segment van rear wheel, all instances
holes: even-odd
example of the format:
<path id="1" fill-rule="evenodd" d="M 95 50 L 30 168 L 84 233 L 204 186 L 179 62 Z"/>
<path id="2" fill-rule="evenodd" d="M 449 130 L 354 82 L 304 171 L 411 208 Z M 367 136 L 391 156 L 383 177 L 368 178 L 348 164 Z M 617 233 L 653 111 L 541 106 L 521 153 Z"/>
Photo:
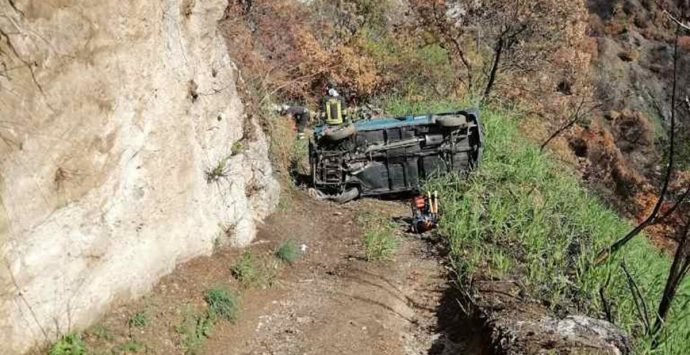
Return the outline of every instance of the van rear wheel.
<path id="1" fill-rule="evenodd" d="M 467 118 L 463 115 L 454 115 L 452 116 L 441 116 L 436 118 L 436 123 L 440 126 L 446 128 L 452 128 L 463 127 L 467 125 Z"/>
<path id="2" fill-rule="evenodd" d="M 347 138 L 355 134 L 356 130 L 353 125 L 346 125 L 348 126 L 328 127 L 324 133 L 324 137 L 325 139 L 333 142 L 342 140 Z"/>

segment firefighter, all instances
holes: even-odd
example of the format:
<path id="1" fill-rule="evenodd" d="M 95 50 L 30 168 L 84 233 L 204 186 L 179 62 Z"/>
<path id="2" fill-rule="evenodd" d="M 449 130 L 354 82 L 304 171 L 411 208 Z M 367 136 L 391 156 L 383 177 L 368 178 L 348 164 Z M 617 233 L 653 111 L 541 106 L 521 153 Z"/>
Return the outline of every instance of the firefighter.
<path id="1" fill-rule="evenodd" d="M 344 124 L 344 119 L 347 114 L 346 106 L 343 99 L 340 94 L 336 89 L 334 84 L 330 83 L 327 86 L 327 92 L 322 103 L 324 120 L 327 125 L 334 126 L 339 126 Z"/>

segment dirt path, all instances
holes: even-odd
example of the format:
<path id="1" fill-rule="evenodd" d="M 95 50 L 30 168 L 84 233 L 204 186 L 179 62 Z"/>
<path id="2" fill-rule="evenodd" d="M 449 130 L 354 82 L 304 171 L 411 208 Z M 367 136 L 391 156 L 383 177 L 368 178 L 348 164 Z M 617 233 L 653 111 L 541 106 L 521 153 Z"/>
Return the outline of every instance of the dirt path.
<path id="1" fill-rule="evenodd" d="M 87 332 L 87 343 L 97 353 L 118 353 L 138 346 L 139 352 L 160 354 L 183 353 L 184 337 L 178 326 L 189 313 L 204 307 L 203 290 L 220 283 L 241 292 L 241 314 L 237 323 L 219 322 L 195 352 L 209 354 L 466 354 L 481 353 L 480 339 L 471 323 L 463 323 L 448 284 L 448 278 L 437 244 L 400 232 L 402 242 L 393 262 L 373 263 L 364 261 L 360 227 L 354 220 L 360 211 L 376 211 L 398 221 L 409 212 L 402 203 L 365 200 L 342 206 L 313 201 L 298 192 L 292 199 L 289 208 L 270 217 L 262 228 L 251 250 L 255 255 L 269 255 L 282 240 L 293 239 L 306 246 L 305 254 L 294 265 L 282 267 L 273 287 L 243 289 L 231 275 L 230 267 L 240 252 L 236 250 L 224 250 L 211 257 L 198 258 L 182 266 L 161 281 L 148 296 L 133 304 L 123 305 L 106 316 L 101 323 Z M 134 314 L 146 314 L 146 325 L 138 327 L 127 324 Z"/>

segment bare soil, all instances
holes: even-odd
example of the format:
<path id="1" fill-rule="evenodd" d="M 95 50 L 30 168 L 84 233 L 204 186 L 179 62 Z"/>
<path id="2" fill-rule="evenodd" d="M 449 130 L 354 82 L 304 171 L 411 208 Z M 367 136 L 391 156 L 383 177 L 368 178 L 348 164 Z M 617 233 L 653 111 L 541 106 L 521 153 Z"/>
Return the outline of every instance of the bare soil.
<path id="1" fill-rule="evenodd" d="M 295 192 L 288 206 L 268 219 L 262 227 L 256 240 L 249 249 L 253 254 L 270 259 L 277 245 L 290 238 L 307 247 L 306 251 L 294 264 L 281 266 L 273 286 L 260 288 L 243 288 L 230 272 L 230 267 L 243 251 L 231 249 L 221 250 L 211 257 L 201 257 L 186 263 L 164 278 L 141 300 L 115 308 L 85 334 L 88 347 L 95 353 L 125 353 L 129 341 L 140 345 L 139 353 L 164 354 L 184 353 L 183 336 L 177 328 L 187 315 L 204 309 L 203 291 L 215 285 L 227 285 L 241 296 L 241 315 L 234 324 L 225 321 L 217 322 L 210 336 L 196 352 L 208 354 L 480 354 L 488 352 L 483 331 L 476 323 L 464 317 L 449 281 L 448 269 L 443 263 L 443 247 L 430 236 L 422 237 L 406 233 L 404 219 L 409 213 L 404 203 L 373 200 L 363 200 L 344 205 L 313 201 L 301 192 Z M 376 211 L 400 224 L 400 246 L 393 260 L 388 262 L 367 262 L 361 242 L 362 231 L 355 218 L 363 211 Z M 128 325 L 128 319 L 140 311 L 146 315 L 146 325 L 140 327 Z"/>

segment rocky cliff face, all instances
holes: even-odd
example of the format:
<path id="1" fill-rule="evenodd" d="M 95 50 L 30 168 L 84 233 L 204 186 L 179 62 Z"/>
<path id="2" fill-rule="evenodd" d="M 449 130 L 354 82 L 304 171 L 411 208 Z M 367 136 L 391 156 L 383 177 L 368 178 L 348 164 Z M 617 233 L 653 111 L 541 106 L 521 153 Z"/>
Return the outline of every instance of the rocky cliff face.
<path id="1" fill-rule="evenodd" d="M 247 119 L 235 88 L 238 73 L 217 30 L 217 22 L 224 16 L 225 0 L 94 1 L 58 0 L 0 0 L 0 205 L 0 353 L 20 352 L 39 341 L 53 340 L 60 334 L 93 321 L 108 305 L 140 295 L 177 264 L 198 255 L 210 253 L 216 243 L 247 244 L 254 237 L 256 221 L 270 212 L 277 200 L 278 186 L 272 177 L 265 139 L 255 123 Z"/>

